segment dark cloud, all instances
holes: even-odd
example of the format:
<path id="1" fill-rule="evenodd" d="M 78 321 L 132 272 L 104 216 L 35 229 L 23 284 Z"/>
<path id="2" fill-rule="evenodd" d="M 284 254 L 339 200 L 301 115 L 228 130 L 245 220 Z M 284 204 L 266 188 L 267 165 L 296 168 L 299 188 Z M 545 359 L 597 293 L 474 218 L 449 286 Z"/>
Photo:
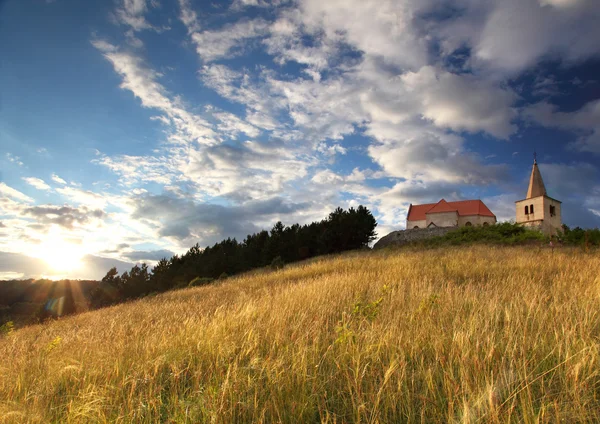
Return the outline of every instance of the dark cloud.
<path id="1" fill-rule="evenodd" d="M 156 250 L 154 251 L 134 251 L 125 253 L 121 255 L 131 260 L 136 262 L 151 261 L 158 261 L 164 258 L 170 259 L 174 254 L 174 253 L 168 250 Z"/>
<path id="2" fill-rule="evenodd" d="M 135 264 L 111 258 L 106 258 L 93 255 L 86 255 L 81 259 L 82 265 L 81 269 L 85 271 L 81 273 L 89 278 L 98 279 L 98 280 L 104 277 L 110 268 L 115 267 L 120 273 L 127 271 Z"/>
<path id="3" fill-rule="evenodd" d="M 12 272 L 20 274 L 23 273 L 25 278 L 30 277 L 36 277 L 45 273 L 49 267 L 43 260 L 31 257 L 24 254 L 18 253 L 0 252 L 0 272 Z"/>
<path id="4" fill-rule="evenodd" d="M 164 195 L 145 195 L 134 200 L 135 209 L 132 215 L 133 219 L 147 220 L 159 226 L 159 236 L 177 239 L 182 245 L 198 242 L 202 244 L 212 244 L 225 238 L 230 237 L 242 238 L 251 233 L 261 230 L 255 223 L 265 219 L 288 215 L 308 208 L 312 205 L 308 203 L 289 203 L 280 198 L 249 202 L 240 206 L 227 206 L 211 204 L 198 204 L 190 200 Z"/>
<path id="5" fill-rule="evenodd" d="M 600 226 L 600 216 L 593 213 L 590 209 L 600 210 L 600 181 L 598 168 L 588 163 L 558 164 L 551 163 L 547 164 L 540 164 L 540 170 L 544 179 L 548 195 L 562 202 L 562 221 L 570 226 L 595 227 Z"/>
<path id="6" fill-rule="evenodd" d="M 31 216 L 37 219 L 41 224 L 56 224 L 71 230 L 76 225 L 82 225 L 87 223 L 93 219 L 101 219 L 105 217 L 106 213 L 99 209 L 89 209 L 85 207 L 78 208 L 67 206 L 59 206 L 50 205 L 46 206 L 36 206 L 27 208 L 23 211 L 23 215 Z"/>

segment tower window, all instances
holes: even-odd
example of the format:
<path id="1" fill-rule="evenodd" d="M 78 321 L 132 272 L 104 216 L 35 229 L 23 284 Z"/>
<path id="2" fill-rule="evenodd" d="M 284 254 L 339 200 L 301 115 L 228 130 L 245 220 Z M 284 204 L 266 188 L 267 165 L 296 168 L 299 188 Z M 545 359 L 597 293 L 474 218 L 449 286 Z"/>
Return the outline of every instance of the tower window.
<path id="1" fill-rule="evenodd" d="M 554 205 L 550 205 L 549 209 L 550 213 L 550 216 L 555 216 L 556 214 L 556 210 Z"/>
<path id="2" fill-rule="evenodd" d="M 530 214 L 533 214 L 534 212 L 534 206 L 532 205 L 530 205 Z"/>
<path id="3" fill-rule="evenodd" d="M 528 206 L 525 206 L 525 214 L 528 215 L 529 214 L 529 210 Z"/>

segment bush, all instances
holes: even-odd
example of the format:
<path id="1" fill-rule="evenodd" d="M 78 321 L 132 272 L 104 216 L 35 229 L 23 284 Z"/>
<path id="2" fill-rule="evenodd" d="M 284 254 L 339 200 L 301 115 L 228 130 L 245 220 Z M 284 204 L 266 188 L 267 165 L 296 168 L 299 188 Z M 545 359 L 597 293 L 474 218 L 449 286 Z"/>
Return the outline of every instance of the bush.
<path id="1" fill-rule="evenodd" d="M 217 279 L 222 280 L 223 280 L 228 278 L 228 274 L 226 272 L 222 272 L 224 273 L 220 274 L 219 278 Z"/>
<path id="2" fill-rule="evenodd" d="M 14 329 L 14 323 L 11 321 L 9 321 L 0 326 L 0 336 L 7 336 L 13 333 Z"/>
<path id="3" fill-rule="evenodd" d="M 493 244 L 508 244 L 541 243 L 549 238 L 542 233 L 511 222 L 507 222 L 488 226 L 461 227 L 449 232 L 445 235 L 424 240 L 420 242 L 426 246 L 458 245 L 476 242 L 481 242 Z"/>
<path id="4" fill-rule="evenodd" d="M 271 269 L 275 270 L 279 270 L 284 268 L 284 262 L 281 257 L 282 256 L 276 256 L 272 261 L 270 265 Z"/>

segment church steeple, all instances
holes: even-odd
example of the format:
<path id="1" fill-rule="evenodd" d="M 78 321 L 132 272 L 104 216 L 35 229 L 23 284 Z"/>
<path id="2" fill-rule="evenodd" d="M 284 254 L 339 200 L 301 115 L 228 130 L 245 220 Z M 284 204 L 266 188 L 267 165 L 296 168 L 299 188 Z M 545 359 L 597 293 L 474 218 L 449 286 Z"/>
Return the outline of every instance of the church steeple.
<path id="1" fill-rule="evenodd" d="M 530 178 L 528 190 L 526 199 L 515 201 L 516 211 L 516 223 L 525 226 L 538 229 L 543 232 L 550 235 L 555 235 L 562 230 L 561 207 L 561 202 L 548 196 L 546 190 L 537 162 L 535 152 L 534 154 L 534 160 Z"/>
<path id="2" fill-rule="evenodd" d="M 527 195 L 527 199 L 541 196 L 545 196 L 547 194 L 543 180 L 537 164 L 536 154 L 534 152 L 534 161 L 529 184 Z"/>

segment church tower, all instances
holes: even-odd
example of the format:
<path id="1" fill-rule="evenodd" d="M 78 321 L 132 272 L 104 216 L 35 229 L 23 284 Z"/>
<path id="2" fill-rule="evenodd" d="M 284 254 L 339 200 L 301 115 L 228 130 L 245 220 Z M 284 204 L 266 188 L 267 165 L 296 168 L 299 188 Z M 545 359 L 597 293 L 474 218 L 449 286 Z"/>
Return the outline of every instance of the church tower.
<path id="1" fill-rule="evenodd" d="M 546 190 L 537 162 L 534 154 L 534 161 L 529 183 L 526 199 L 515 202 L 516 204 L 516 223 L 537 228 L 547 234 L 553 235 L 562 230 L 561 211 L 561 202 L 548 196 Z"/>

